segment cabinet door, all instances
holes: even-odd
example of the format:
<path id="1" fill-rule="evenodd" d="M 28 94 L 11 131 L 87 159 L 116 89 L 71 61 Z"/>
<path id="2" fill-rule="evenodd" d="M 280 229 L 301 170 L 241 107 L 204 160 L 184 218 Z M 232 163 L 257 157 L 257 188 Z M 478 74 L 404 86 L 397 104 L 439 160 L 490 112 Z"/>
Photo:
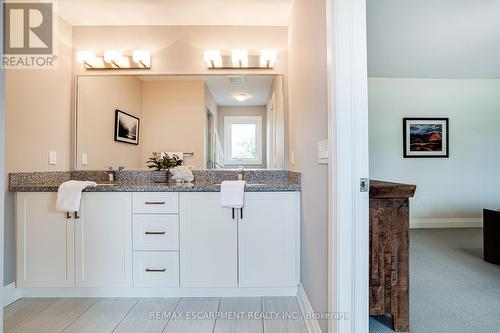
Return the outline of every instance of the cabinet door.
<path id="1" fill-rule="evenodd" d="M 72 218 L 67 219 L 65 213 L 55 211 L 56 193 L 17 193 L 16 198 L 17 273 L 17 287 L 74 287 L 74 223 Z"/>
<path id="2" fill-rule="evenodd" d="M 300 194 L 296 192 L 263 192 L 259 193 L 246 193 L 243 215 L 239 220 L 238 230 L 239 240 L 239 287 L 282 287 L 299 285 L 299 267 L 300 249 L 299 244 L 300 216 L 299 212 L 300 202 Z"/>
<path id="3" fill-rule="evenodd" d="M 83 193 L 79 218 L 75 218 L 75 237 L 76 287 L 132 287 L 132 231 L 131 208 L 132 197 L 130 193 Z"/>
<path id="4" fill-rule="evenodd" d="M 180 193 L 180 200 L 180 269 L 181 287 L 237 287 L 237 219 L 232 217 L 231 208 L 222 208 L 220 204 L 220 193 Z"/>

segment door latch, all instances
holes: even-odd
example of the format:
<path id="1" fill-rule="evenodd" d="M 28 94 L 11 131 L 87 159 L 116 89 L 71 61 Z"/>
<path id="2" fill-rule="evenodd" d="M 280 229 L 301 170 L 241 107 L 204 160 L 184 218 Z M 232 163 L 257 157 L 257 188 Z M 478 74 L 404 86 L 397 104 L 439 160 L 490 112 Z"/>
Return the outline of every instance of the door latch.
<path id="1" fill-rule="evenodd" d="M 360 192 L 369 192 L 370 188 L 370 183 L 369 179 L 365 178 L 361 178 L 360 181 Z"/>

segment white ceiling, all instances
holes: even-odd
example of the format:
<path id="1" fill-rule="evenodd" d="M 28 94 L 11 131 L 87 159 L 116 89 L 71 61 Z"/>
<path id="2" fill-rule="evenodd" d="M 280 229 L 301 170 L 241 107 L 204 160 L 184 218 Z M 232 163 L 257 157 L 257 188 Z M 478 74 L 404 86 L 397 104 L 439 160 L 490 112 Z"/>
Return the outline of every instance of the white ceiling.
<path id="1" fill-rule="evenodd" d="M 57 0 L 57 6 L 56 10 L 62 18 L 72 25 L 238 25 L 261 26 L 288 26 L 291 10 L 291 0 Z"/>
<path id="2" fill-rule="evenodd" d="M 273 79 L 273 76 L 245 76 L 245 83 L 238 83 L 230 82 L 229 77 L 217 76 L 210 76 L 205 79 L 205 82 L 216 102 L 220 106 L 244 105 L 247 106 L 259 106 L 266 105 L 268 100 Z M 236 93 L 248 93 L 251 97 L 245 101 L 241 102 L 236 101 L 232 96 Z"/>
<path id="3" fill-rule="evenodd" d="M 416 1 L 404 0 L 367 0 L 368 24 L 368 50 L 369 76 L 374 77 L 451 78 L 500 78 L 500 0 L 420 0 Z"/>
<path id="4" fill-rule="evenodd" d="M 245 82 L 243 83 L 237 83 L 231 82 L 229 76 L 156 76 L 153 75 L 149 76 L 139 76 L 138 78 L 144 81 L 187 80 L 204 80 L 218 106 L 261 106 L 266 105 L 269 98 L 272 82 L 274 77 L 269 75 L 265 76 L 248 75 L 244 76 Z M 242 93 L 242 92 L 250 95 L 251 97 L 245 101 L 239 102 L 232 96 L 236 93 Z"/>

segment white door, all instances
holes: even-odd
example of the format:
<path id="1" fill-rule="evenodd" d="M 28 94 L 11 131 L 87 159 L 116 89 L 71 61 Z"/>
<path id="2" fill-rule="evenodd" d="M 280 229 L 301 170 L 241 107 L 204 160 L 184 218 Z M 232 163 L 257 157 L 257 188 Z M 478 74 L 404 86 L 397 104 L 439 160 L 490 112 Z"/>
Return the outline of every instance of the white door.
<path id="1" fill-rule="evenodd" d="M 239 214 L 238 236 L 239 242 L 239 287 L 276 287 L 297 286 L 299 281 L 300 235 L 300 192 L 273 192 L 261 193 L 246 193 L 243 214 Z"/>
<path id="2" fill-rule="evenodd" d="M 75 282 L 74 277 L 74 222 L 71 217 L 67 218 L 66 214 L 55 211 L 56 193 L 17 193 L 16 198 L 17 269 L 17 287 L 73 287 Z"/>
<path id="3" fill-rule="evenodd" d="M 232 208 L 222 208 L 220 204 L 220 193 L 180 193 L 180 271 L 181 287 L 237 287 L 237 218 L 232 216 Z"/>
<path id="4" fill-rule="evenodd" d="M 132 197 L 131 193 L 83 193 L 82 203 L 78 218 L 75 218 L 75 249 L 76 271 L 76 287 L 132 287 L 132 232 L 131 209 Z"/>

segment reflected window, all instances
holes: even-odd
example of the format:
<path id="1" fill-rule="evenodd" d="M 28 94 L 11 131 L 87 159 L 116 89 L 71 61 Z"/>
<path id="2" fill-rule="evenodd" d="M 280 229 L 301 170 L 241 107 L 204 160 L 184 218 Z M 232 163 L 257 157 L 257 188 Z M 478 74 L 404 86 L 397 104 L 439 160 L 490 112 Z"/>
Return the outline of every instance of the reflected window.
<path id="1" fill-rule="evenodd" d="M 258 116 L 224 116 L 225 128 L 224 139 L 226 164 L 248 164 L 253 165 L 262 164 L 262 117 Z"/>

